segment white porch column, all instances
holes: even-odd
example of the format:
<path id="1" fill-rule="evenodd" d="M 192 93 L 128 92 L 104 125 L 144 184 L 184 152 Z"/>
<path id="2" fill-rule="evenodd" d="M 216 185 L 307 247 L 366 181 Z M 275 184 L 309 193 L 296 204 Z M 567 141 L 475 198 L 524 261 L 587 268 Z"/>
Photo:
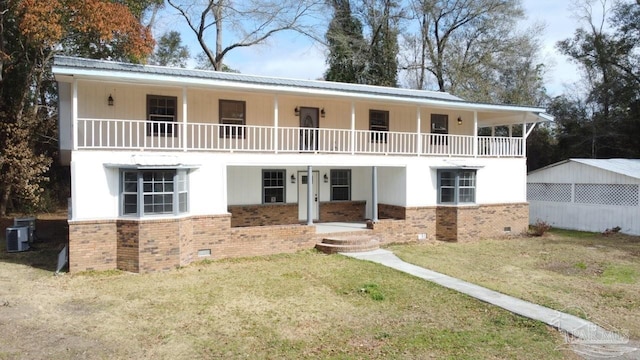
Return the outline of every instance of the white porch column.
<path id="1" fill-rule="evenodd" d="M 183 151 L 187 151 L 188 149 L 187 138 L 188 138 L 187 129 L 188 107 L 187 102 L 188 104 L 187 88 L 183 86 L 182 91 L 182 125 L 183 123 L 182 129 L 182 133 Z"/>
<path id="2" fill-rule="evenodd" d="M 276 94 L 274 97 L 274 133 L 272 138 L 273 146 L 275 153 L 278 153 L 279 141 L 278 135 L 279 115 L 279 110 L 278 97 Z"/>
<path id="3" fill-rule="evenodd" d="M 378 203 L 377 182 L 377 166 L 373 166 L 372 169 L 372 221 L 377 223 L 378 219 Z"/>
<path id="4" fill-rule="evenodd" d="M 356 138 L 355 129 L 355 106 L 354 102 L 351 102 L 351 125 L 350 140 L 350 144 L 351 154 L 355 154 L 355 142 Z"/>
<path id="5" fill-rule="evenodd" d="M 416 130 L 417 144 L 416 148 L 417 150 L 417 156 L 420 156 L 422 151 L 421 132 L 421 114 L 420 107 L 417 107 L 417 132 Z"/>
<path id="6" fill-rule="evenodd" d="M 529 132 L 527 131 L 526 120 L 526 115 L 523 115 L 522 135 L 522 156 L 525 157 L 526 157 L 526 143 Z M 532 131 L 534 126 L 535 128 L 535 123 L 532 127 Z"/>
<path id="7" fill-rule="evenodd" d="M 77 80 L 78 79 L 74 78 L 72 86 L 72 116 L 72 128 L 73 150 L 78 150 L 78 135 L 79 137 L 78 130 L 78 87 Z"/>
<path id="8" fill-rule="evenodd" d="M 313 225 L 313 205 L 314 207 L 313 200 L 313 176 L 312 167 L 310 164 L 307 168 L 307 225 Z M 300 182 L 303 179 L 299 179 Z"/>
<path id="9" fill-rule="evenodd" d="M 473 156 L 476 157 L 478 156 L 478 139 L 479 141 L 478 134 L 478 120 L 477 111 L 474 111 L 473 114 Z"/>

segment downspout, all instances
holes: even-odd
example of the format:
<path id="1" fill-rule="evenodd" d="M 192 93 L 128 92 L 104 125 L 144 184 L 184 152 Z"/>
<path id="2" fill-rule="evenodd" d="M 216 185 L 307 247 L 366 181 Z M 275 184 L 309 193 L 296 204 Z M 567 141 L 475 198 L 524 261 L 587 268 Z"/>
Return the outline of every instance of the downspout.
<path id="1" fill-rule="evenodd" d="M 313 209 L 312 205 L 313 197 L 313 176 L 312 167 L 310 164 L 307 168 L 307 225 L 313 225 Z"/>
<path id="2" fill-rule="evenodd" d="M 372 222 L 378 222 L 378 208 L 377 177 L 377 166 L 373 166 L 372 169 Z"/>

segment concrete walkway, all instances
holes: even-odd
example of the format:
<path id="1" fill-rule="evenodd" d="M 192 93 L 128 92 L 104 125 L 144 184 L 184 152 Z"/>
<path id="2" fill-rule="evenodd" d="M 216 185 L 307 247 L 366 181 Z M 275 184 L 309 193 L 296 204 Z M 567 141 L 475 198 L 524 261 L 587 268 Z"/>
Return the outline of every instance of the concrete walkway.
<path id="1" fill-rule="evenodd" d="M 640 351 L 630 343 L 628 338 L 605 329 L 591 322 L 575 316 L 545 307 L 510 296 L 424 268 L 404 262 L 388 250 L 379 249 L 372 251 L 357 253 L 342 253 L 342 255 L 358 259 L 371 261 L 409 274 L 457 291 L 525 317 L 543 322 L 560 330 L 566 334 L 571 335 L 566 337 L 567 343 L 580 345 L 584 352 L 596 351 L 596 357 L 604 355 L 605 352 L 616 357 L 635 359 L 640 358 Z M 590 354 L 584 353 L 584 357 L 591 358 Z M 638 357 L 626 357 L 630 355 Z M 574 346 L 574 350 L 579 351 Z"/>

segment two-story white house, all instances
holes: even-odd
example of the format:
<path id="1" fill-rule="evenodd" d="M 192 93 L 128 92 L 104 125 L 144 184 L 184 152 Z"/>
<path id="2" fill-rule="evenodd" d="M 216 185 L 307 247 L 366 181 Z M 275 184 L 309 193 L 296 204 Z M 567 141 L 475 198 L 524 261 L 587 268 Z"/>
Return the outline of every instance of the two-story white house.
<path id="1" fill-rule="evenodd" d="M 529 220 L 526 199 L 526 137 L 536 122 L 549 119 L 538 107 L 471 103 L 446 93 L 317 81 L 299 80 L 129 64 L 58 56 L 52 68 L 59 86 L 60 151 L 63 163 L 70 164 L 72 183 L 69 229 L 70 270 L 117 269 L 142 272 L 173 268 L 199 259 L 270 254 L 312 248 L 318 240 L 314 225 L 319 222 L 369 222 L 369 230 L 384 242 L 405 242 L 421 239 L 459 241 L 525 231 Z M 479 128 L 523 124 L 525 136 L 511 137 L 478 136 Z"/>

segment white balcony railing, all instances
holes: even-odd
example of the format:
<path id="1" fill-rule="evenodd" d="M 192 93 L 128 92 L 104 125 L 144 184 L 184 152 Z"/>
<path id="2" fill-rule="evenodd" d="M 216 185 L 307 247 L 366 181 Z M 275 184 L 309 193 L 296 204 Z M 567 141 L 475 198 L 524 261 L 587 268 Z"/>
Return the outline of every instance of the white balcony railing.
<path id="1" fill-rule="evenodd" d="M 100 119 L 78 119 L 77 146 L 81 149 L 122 149 L 245 152 L 292 152 L 401 155 L 507 157 L 523 157 L 523 139 L 519 137 L 477 137 L 460 135 L 424 134 L 384 131 L 288 127 L 280 127 L 194 123 L 186 124 L 175 122 Z"/>

